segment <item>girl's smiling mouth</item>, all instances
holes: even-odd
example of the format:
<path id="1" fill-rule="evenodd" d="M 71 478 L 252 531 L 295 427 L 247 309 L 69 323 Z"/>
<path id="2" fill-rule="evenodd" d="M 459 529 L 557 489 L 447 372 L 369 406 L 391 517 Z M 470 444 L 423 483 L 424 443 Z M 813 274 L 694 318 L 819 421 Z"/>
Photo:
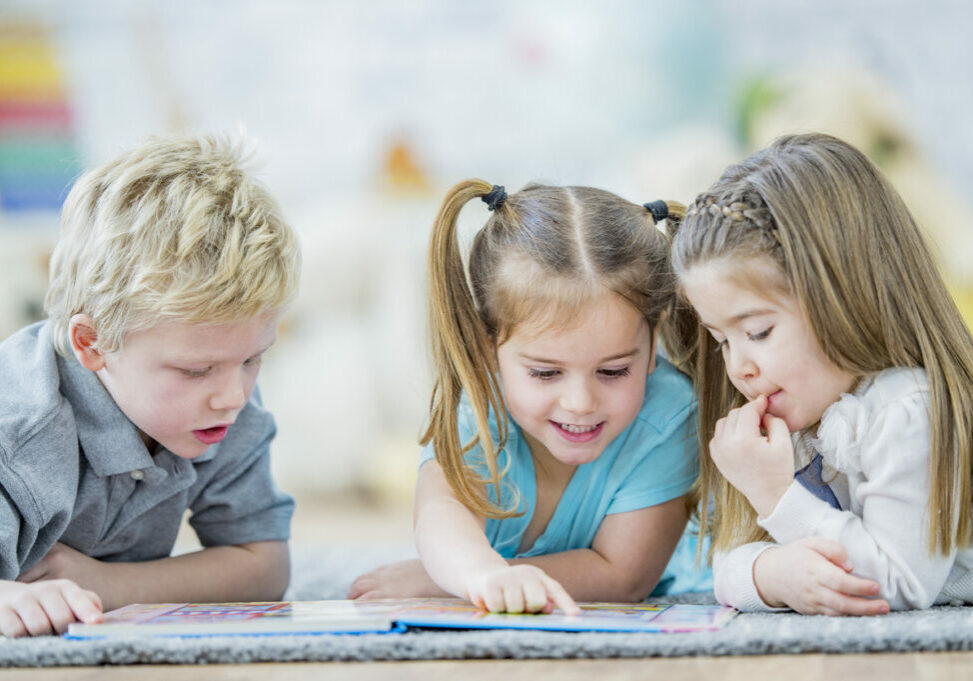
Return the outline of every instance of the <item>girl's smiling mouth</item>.
<path id="1" fill-rule="evenodd" d="M 562 423 L 551 420 L 549 421 L 561 436 L 573 443 L 583 443 L 591 441 L 598 437 L 604 428 L 605 422 L 603 421 L 594 425 L 579 425 Z"/>

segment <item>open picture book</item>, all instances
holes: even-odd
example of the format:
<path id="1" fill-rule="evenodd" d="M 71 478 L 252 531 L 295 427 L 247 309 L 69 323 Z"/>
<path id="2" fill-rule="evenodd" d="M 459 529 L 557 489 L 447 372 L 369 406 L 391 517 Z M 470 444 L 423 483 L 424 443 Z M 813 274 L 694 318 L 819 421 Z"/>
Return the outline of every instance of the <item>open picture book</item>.
<path id="1" fill-rule="evenodd" d="M 486 612 L 463 600 L 419 598 L 363 601 L 338 600 L 231 603 L 134 604 L 106 613 L 101 624 L 72 623 L 64 637 L 75 639 L 142 636 L 189 636 L 329 634 L 394 633 L 413 628 L 496 629 L 524 629 L 570 631 L 637 632 L 680 632 L 713 631 L 724 625 L 737 611 L 725 606 L 651 603 L 581 603 L 582 614 L 569 617 L 557 610 L 550 614 L 495 614 Z"/>

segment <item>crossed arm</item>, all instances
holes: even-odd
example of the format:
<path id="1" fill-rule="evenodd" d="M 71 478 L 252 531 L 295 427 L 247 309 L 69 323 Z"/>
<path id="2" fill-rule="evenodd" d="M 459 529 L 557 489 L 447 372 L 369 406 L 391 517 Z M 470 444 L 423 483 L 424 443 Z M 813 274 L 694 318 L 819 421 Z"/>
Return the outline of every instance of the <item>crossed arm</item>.
<path id="1" fill-rule="evenodd" d="M 266 541 L 235 545 L 217 546 L 178 556 L 136 563 L 114 563 L 99 561 L 62 544 L 56 544 L 44 558 L 15 581 L 0 581 L 0 633 L 8 637 L 62 633 L 72 621 L 100 622 L 102 611 L 137 602 L 164 602 L 276 600 L 283 595 L 289 580 L 289 553 L 287 543 L 282 541 Z"/>
<path id="2" fill-rule="evenodd" d="M 567 612 L 575 610 L 574 600 L 640 601 L 647 596 L 659 580 L 688 520 L 682 497 L 651 507 L 605 517 L 590 548 L 506 561 L 490 545 L 484 533 L 485 519 L 473 515 L 453 494 L 437 462 L 429 461 L 420 468 L 416 497 L 415 530 L 420 559 L 386 565 L 357 578 L 348 595 L 352 598 L 372 598 L 456 595 L 492 610 L 514 612 L 545 610 L 556 605 Z"/>
<path id="3" fill-rule="evenodd" d="M 929 607 L 943 588 L 955 559 L 955 549 L 947 554 L 929 554 L 927 525 L 929 429 L 923 396 L 914 394 L 890 403 L 870 416 L 868 431 L 856 445 L 854 511 L 833 509 L 792 480 L 793 452 L 789 435 L 776 418 L 766 416 L 766 399 L 760 398 L 732 412 L 719 423 L 709 451 L 724 476 L 746 496 L 760 517 L 759 522 L 775 540 L 775 544 L 744 544 L 717 558 L 714 573 L 717 597 L 723 602 L 748 610 L 783 606 L 804 613 L 875 615 L 894 609 Z"/>

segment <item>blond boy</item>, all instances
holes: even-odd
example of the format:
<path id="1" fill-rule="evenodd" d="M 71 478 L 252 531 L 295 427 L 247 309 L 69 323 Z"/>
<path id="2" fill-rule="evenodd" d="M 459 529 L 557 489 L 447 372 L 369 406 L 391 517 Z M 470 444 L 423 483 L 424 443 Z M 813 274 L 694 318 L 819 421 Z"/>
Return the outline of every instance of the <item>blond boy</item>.
<path id="1" fill-rule="evenodd" d="M 294 294 L 300 258 L 296 240 L 271 197 L 242 170 L 241 148 L 218 138 L 157 138 L 80 177 L 64 204 L 61 235 L 53 255 L 45 321 L 23 329 L 0 345 L 0 632 L 7 637 L 62 632 L 72 620 L 99 621 L 102 611 L 133 602 L 254 600 L 280 599 L 289 581 L 288 535 L 293 501 L 276 488 L 269 471 L 269 445 L 276 431 L 272 416 L 263 408 L 255 385 L 263 353 L 274 343 L 280 312 Z M 174 557 L 169 556 L 186 509 L 204 549 Z"/>

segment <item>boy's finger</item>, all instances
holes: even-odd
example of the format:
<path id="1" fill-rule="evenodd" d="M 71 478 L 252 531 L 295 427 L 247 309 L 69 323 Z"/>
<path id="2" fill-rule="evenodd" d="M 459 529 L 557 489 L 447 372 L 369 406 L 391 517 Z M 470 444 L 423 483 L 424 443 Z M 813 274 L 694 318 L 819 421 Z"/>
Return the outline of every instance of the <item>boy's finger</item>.
<path id="1" fill-rule="evenodd" d="M 2 607 L 0 610 L 0 634 L 8 638 L 17 638 L 27 635 L 27 630 L 19 616 L 11 607 Z"/>
<path id="2" fill-rule="evenodd" d="M 16 612 L 23 623 L 29 635 L 35 636 L 40 635 L 44 635 L 53 633 L 53 627 L 47 615 L 39 603 L 39 602 L 32 598 L 26 598 L 17 602 Z"/>
<path id="3" fill-rule="evenodd" d="M 97 608 L 100 614 L 104 612 L 104 607 L 102 601 L 100 597 L 96 592 L 88 590 L 83 590 L 88 596 Z"/>
<path id="4" fill-rule="evenodd" d="M 581 615 L 581 610 L 564 588 L 556 581 L 549 577 L 545 577 L 545 585 L 551 598 L 559 609 L 567 615 L 572 616 Z"/>
<path id="5" fill-rule="evenodd" d="M 74 610 L 67 600 L 68 595 L 59 591 L 55 591 L 44 595 L 40 603 L 54 631 L 59 634 L 64 632 L 70 623 L 82 619 L 76 616 Z"/>

